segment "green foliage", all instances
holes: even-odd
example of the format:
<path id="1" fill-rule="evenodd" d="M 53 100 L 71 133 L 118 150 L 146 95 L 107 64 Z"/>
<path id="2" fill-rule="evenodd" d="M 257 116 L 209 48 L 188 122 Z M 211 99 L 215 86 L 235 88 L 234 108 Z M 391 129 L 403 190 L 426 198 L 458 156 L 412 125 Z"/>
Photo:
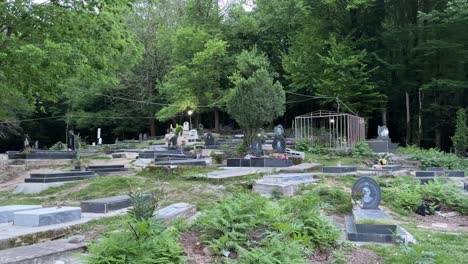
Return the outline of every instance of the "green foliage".
<path id="1" fill-rule="evenodd" d="M 244 142 L 247 145 L 254 141 L 257 135 L 257 130 L 264 125 L 269 124 L 275 119 L 283 114 L 285 110 L 284 101 L 285 103 L 285 93 L 282 86 L 279 82 L 273 80 L 272 74 L 267 71 L 268 61 L 266 57 L 255 49 L 251 51 L 243 51 L 237 58 L 237 70 L 231 78 L 234 86 L 227 98 L 227 111 L 232 118 L 244 129 Z"/>
<path id="2" fill-rule="evenodd" d="M 398 148 L 398 152 L 405 155 L 409 156 L 410 159 L 420 161 L 422 169 L 429 167 L 443 167 L 447 169 L 458 169 L 465 170 L 468 166 L 468 158 L 461 158 L 455 155 L 450 153 L 446 153 L 436 149 L 431 148 L 427 150 L 418 148 L 413 146 L 403 148 Z"/>
<path id="3" fill-rule="evenodd" d="M 391 220 L 379 219 L 367 219 L 363 218 L 365 219 L 359 219 L 355 222 L 358 224 L 363 224 L 380 225 L 395 225 L 395 222 Z"/>
<path id="4" fill-rule="evenodd" d="M 175 135 L 178 136 L 182 134 L 183 132 L 183 127 L 180 125 L 176 125 L 175 129 L 174 130 Z"/>
<path id="5" fill-rule="evenodd" d="M 317 186 L 313 185 L 304 188 L 308 190 L 310 189 L 313 194 L 317 195 L 320 199 L 321 205 L 319 206 L 326 211 L 330 213 L 334 213 L 343 214 L 350 213 L 352 208 L 351 195 L 338 186 L 331 187 L 323 184 Z"/>
<path id="6" fill-rule="evenodd" d="M 284 239 L 277 235 L 273 235 L 260 241 L 258 246 L 249 250 L 239 247 L 239 257 L 234 261 L 227 261 L 227 263 L 252 264 L 267 264 L 274 263 L 278 264 L 283 263 L 292 263 L 296 264 L 307 263 L 304 259 L 303 254 L 303 247 L 299 241 L 288 239 Z"/>
<path id="7" fill-rule="evenodd" d="M 140 263 L 145 263 L 149 264 L 154 263 L 184 263 L 185 259 L 182 248 L 176 240 L 176 233 L 170 229 L 165 229 L 162 224 L 154 220 L 143 221 L 138 222 L 128 230 L 116 231 L 91 244 L 88 248 L 89 256 L 85 257 L 85 263 L 90 264 L 100 264 L 107 263 L 111 264 Z"/>
<path id="8" fill-rule="evenodd" d="M 155 210 L 158 206 L 158 199 L 157 194 L 144 192 L 138 190 L 136 191 L 130 191 L 129 195 L 131 199 L 132 208 L 130 208 L 128 214 L 134 219 L 138 221 L 142 221 L 149 220 L 153 215 Z"/>
<path id="9" fill-rule="evenodd" d="M 304 151 L 305 152 L 310 150 L 310 144 L 308 140 L 306 139 L 300 139 L 295 142 L 295 150 L 302 151 Z"/>
<path id="10" fill-rule="evenodd" d="M 233 197 L 224 199 L 213 207 L 197 220 L 197 226 L 201 229 L 203 241 L 209 244 L 214 251 L 219 254 L 225 250 L 234 251 L 240 255 L 242 259 L 249 263 L 263 257 L 267 260 L 271 259 L 272 263 L 283 263 L 273 261 L 277 259 L 296 259 L 302 255 L 298 253 L 306 247 L 311 248 L 315 246 L 326 249 L 333 245 L 339 236 L 339 232 L 330 221 L 319 215 L 319 204 L 316 196 L 308 195 L 301 197 L 289 197 L 279 200 L 278 204 L 274 204 L 266 199 L 255 195 L 244 193 L 236 193 Z M 280 254 L 278 247 L 280 241 L 285 244 L 284 247 L 291 247 L 292 252 Z M 272 244 L 266 244 L 270 239 Z M 267 261 L 262 263 L 271 263 Z"/>
<path id="11" fill-rule="evenodd" d="M 370 149 L 369 145 L 364 141 L 362 141 L 357 143 L 356 143 L 352 150 L 351 155 L 354 158 L 371 158 L 375 156 L 374 152 Z"/>
<path id="12" fill-rule="evenodd" d="M 457 117 L 455 134 L 452 138 L 453 144 L 455 151 L 456 154 L 461 157 L 465 157 L 466 153 L 466 149 L 468 148 L 468 128 L 466 124 L 466 114 L 464 109 L 459 109 L 457 112 Z"/>
<path id="13" fill-rule="evenodd" d="M 463 214 L 468 214 L 468 196 L 463 194 L 461 188 L 457 183 L 453 182 L 446 182 L 443 180 L 430 181 L 430 182 L 422 187 L 422 192 L 423 200 L 432 203 L 434 207 L 441 207 L 450 209 L 455 210 Z"/>

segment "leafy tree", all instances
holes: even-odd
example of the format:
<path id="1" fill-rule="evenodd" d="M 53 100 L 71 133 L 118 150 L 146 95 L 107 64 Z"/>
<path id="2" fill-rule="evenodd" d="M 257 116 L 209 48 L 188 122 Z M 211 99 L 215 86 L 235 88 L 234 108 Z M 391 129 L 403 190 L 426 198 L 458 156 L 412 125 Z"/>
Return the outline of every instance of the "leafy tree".
<path id="1" fill-rule="evenodd" d="M 251 51 L 243 51 L 237 58 L 237 70 L 231 78 L 234 86 L 227 99 L 227 111 L 244 130 L 244 142 L 247 146 L 255 140 L 258 129 L 265 125 L 269 124 L 284 113 L 285 109 L 285 93 L 281 84 L 273 79 L 273 75 L 268 71 L 269 65 L 267 58 L 255 49 Z"/>
<path id="2" fill-rule="evenodd" d="M 464 157 L 466 153 L 466 149 L 468 148 L 468 128 L 466 124 L 466 113 L 464 109 L 459 109 L 457 112 L 456 128 L 454 136 L 452 138 L 453 143 L 455 151 L 456 154 L 462 157 Z"/>

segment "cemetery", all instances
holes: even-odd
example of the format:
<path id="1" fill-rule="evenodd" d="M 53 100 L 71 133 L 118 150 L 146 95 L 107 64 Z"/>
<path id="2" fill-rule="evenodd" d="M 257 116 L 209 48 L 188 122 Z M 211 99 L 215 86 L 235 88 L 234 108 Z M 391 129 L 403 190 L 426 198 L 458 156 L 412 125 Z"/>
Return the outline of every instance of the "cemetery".
<path id="1" fill-rule="evenodd" d="M 468 40 L 462 33 L 468 26 L 468 0 L 414 2 L 396 1 L 203 0 L 67 1 L 22 0 L 0 2 L 0 104 L 0 264 L 218 264 L 357 264 L 384 263 L 425 264 L 468 263 L 468 158 L 467 91 Z"/>

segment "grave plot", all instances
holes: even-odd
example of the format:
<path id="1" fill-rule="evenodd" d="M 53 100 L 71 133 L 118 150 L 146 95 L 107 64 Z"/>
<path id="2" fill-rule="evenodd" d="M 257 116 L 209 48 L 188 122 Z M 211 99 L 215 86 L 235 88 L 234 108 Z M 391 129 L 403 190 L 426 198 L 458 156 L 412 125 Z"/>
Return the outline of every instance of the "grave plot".
<path id="1" fill-rule="evenodd" d="M 323 166 L 322 169 L 322 173 L 339 174 L 357 173 L 357 166 L 347 165 L 339 165 L 335 166 Z"/>
<path id="2" fill-rule="evenodd" d="M 154 213 L 153 217 L 154 217 L 161 220 L 166 224 L 175 220 L 178 218 L 182 218 L 187 220 L 192 219 L 197 216 L 197 210 L 195 206 L 187 203 L 176 203 L 174 204 L 173 204 L 158 210 Z"/>
<path id="3" fill-rule="evenodd" d="M 63 207 L 57 208 L 46 208 L 30 210 L 15 212 L 13 219 L 13 224 L 17 226 L 36 227 L 65 223 L 69 222 L 81 220 L 81 209 L 78 207 Z"/>
<path id="4" fill-rule="evenodd" d="M 162 151 L 143 151 L 138 153 L 138 158 L 143 159 L 155 159 L 163 157 L 181 157 L 190 156 L 178 150 L 164 150 Z"/>
<path id="5" fill-rule="evenodd" d="M 253 191 L 265 197 L 271 198 L 276 195 L 283 196 L 291 196 L 295 194 L 301 186 L 311 184 L 316 182 L 319 180 L 314 179 L 314 175 L 310 173 L 301 173 L 297 174 L 288 174 L 268 175 L 261 179 L 256 181 L 253 186 Z"/>
<path id="6" fill-rule="evenodd" d="M 288 167 L 293 165 L 292 160 L 276 158 L 268 157 L 253 157 L 249 159 L 232 158 L 228 158 L 227 161 L 227 167 Z"/>
<path id="7" fill-rule="evenodd" d="M 4 223 L 13 222 L 14 218 L 14 213 L 22 211 L 37 209 L 42 208 L 42 206 L 38 205 L 12 205 L 8 206 L 0 206 L 0 223 Z"/>
<path id="8" fill-rule="evenodd" d="M 68 172 L 60 172 L 38 173 L 31 173 L 30 175 L 31 177 L 25 179 L 25 183 L 46 183 L 63 182 L 81 180 L 93 177 L 95 177 L 95 172 L 93 171 L 70 171 Z"/>
<path id="9" fill-rule="evenodd" d="M 36 151 L 26 152 L 12 151 L 8 151 L 7 154 L 9 159 L 72 159 L 76 158 L 76 151 L 54 151 L 48 150 L 50 151 Z"/>
<path id="10" fill-rule="evenodd" d="M 74 171 L 85 171 L 92 171 L 96 173 L 97 175 L 101 176 L 108 175 L 123 174 L 128 172 L 130 170 L 123 165 L 91 165 L 89 166 L 83 167 L 79 166 L 75 166 Z"/>
<path id="11" fill-rule="evenodd" d="M 272 168 L 265 168 L 243 167 L 226 167 L 228 168 L 223 168 L 222 170 L 211 172 L 205 175 L 200 175 L 201 177 L 205 177 L 212 180 L 220 180 L 232 178 L 245 176 L 258 173 L 267 172 L 272 172 L 276 169 Z"/>
<path id="12" fill-rule="evenodd" d="M 174 160 L 158 161 L 153 164 L 157 165 L 161 165 L 180 166 L 206 166 L 207 164 L 206 160 L 202 159 L 187 159 L 185 160 Z"/>
<path id="13" fill-rule="evenodd" d="M 112 211 L 116 211 L 122 209 L 132 206 L 132 198 L 128 195 L 118 195 L 120 196 L 115 196 L 97 199 L 82 201 L 80 203 L 80 207 L 82 212 L 91 213 L 107 213 Z M 143 194 L 150 199 L 151 195 L 152 194 Z"/>
<path id="14" fill-rule="evenodd" d="M 459 180 L 463 180 L 465 176 L 465 172 L 461 170 L 446 170 L 445 168 L 439 167 L 430 167 L 423 171 L 416 171 L 415 173 L 415 177 L 416 179 L 421 181 L 421 184 L 425 184 L 429 182 L 430 181 L 437 179 L 445 179 L 450 178 Z"/>
<path id="15" fill-rule="evenodd" d="M 414 242 L 414 238 L 404 229 L 396 225 L 393 219 L 381 209 L 379 207 L 381 200 L 381 191 L 378 183 L 369 177 L 362 177 L 354 183 L 352 189 L 353 199 L 357 204 L 352 212 L 352 216 L 345 216 L 345 225 L 347 237 L 349 241 L 364 242 L 393 243 L 397 242 L 396 238 L 405 242 Z"/>

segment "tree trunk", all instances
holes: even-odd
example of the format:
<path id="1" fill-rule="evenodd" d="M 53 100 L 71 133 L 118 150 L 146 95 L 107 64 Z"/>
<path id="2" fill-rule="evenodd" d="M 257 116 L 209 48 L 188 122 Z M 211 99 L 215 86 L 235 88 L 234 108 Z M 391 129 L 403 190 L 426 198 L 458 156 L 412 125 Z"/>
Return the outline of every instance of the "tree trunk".
<path id="1" fill-rule="evenodd" d="M 435 136 L 434 140 L 435 142 L 435 146 L 440 149 L 441 149 L 441 130 L 438 128 L 436 128 L 435 131 Z"/>
<path id="2" fill-rule="evenodd" d="M 411 131 L 410 114 L 410 102 L 409 93 L 407 92 L 405 92 L 406 102 L 406 143 L 407 145 L 410 143 L 411 135 Z"/>
<path id="3" fill-rule="evenodd" d="M 219 125 L 219 111 L 220 110 L 216 109 L 214 111 L 214 117 L 215 127 L 215 131 L 219 131 L 220 130 Z"/>
<path id="4" fill-rule="evenodd" d="M 152 118 L 150 119 L 149 119 L 150 135 L 151 137 L 155 137 L 156 135 L 156 131 L 155 120 L 156 119 Z"/>
<path id="5" fill-rule="evenodd" d="M 387 125 L 387 113 L 386 109 L 383 109 L 382 112 L 382 125 Z"/>
<path id="6" fill-rule="evenodd" d="M 418 91 L 418 101 L 419 105 L 418 120 L 418 143 L 417 141 L 418 146 L 420 146 L 422 141 L 422 91 L 420 88 Z"/>

